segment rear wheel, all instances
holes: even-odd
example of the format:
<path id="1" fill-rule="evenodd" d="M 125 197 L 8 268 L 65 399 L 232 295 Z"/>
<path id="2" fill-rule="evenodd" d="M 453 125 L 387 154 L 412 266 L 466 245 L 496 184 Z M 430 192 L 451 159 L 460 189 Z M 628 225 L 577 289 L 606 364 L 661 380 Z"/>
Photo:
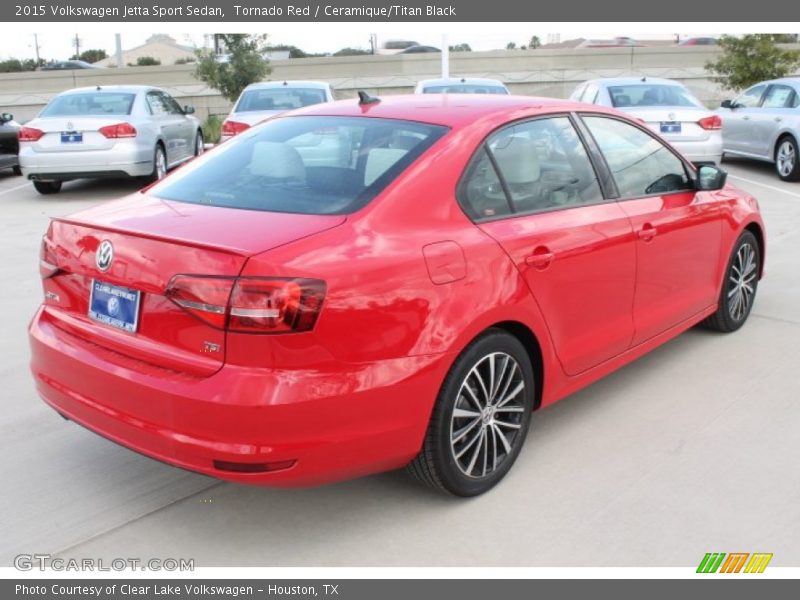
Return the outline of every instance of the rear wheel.
<path id="1" fill-rule="evenodd" d="M 22 171 L 20 166 L 18 165 L 13 167 L 13 174 L 16 176 L 20 176 L 22 175 Z"/>
<path id="2" fill-rule="evenodd" d="M 794 137 L 790 136 L 785 136 L 779 140 L 776 148 L 775 159 L 776 172 L 781 179 L 785 181 L 800 181 L 800 156 L 798 152 L 798 144 Z"/>
<path id="3" fill-rule="evenodd" d="M 449 373 L 439 394 L 421 452 L 407 467 L 408 472 L 418 480 L 438 490 L 460 496 L 474 496 L 486 492 L 499 482 L 509 471 L 523 446 L 529 426 L 534 404 L 534 376 L 530 360 L 524 347 L 515 337 L 502 330 L 490 329 L 459 356 Z"/>
<path id="4" fill-rule="evenodd" d="M 757 291 L 760 260 L 759 245 L 754 235 L 749 231 L 745 231 L 737 241 L 728 264 L 721 292 L 717 311 L 705 320 L 704 324 L 712 329 L 723 332 L 731 332 L 739 329 L 747 319 L 750 313 Z"/>
<path id="5" fill-rule="evenodd" d="M 153 170 L 149 178 L 153 182 L 163 179 L 167 173 L 167 162 L 164 147 L 159 143 L 155 149 L 153 161 Z"/>
<path id="6" fill-rule="evenodd" d="M 58 193 L 61 189 L 62 185 L 62 181 L 34 181 L 33 184 L 36 190 L 41 194 L 46 195 Z"/>

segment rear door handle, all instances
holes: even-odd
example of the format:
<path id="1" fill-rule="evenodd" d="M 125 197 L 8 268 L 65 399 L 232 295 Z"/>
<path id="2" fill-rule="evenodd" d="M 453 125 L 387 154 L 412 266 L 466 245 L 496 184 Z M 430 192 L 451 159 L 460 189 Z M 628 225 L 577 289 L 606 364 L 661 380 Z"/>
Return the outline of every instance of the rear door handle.
<path id="1" fill-rule="evenodd" d="M 644 241 L 647 242 L 651 241 L 657 234 L 657 229 L 649 223 L 646 223 L 637 233 L 638 237 Z"/>
<path id="2" fill-rule="evenodd" d="M 539 270 L 544 270 L 548 268 L 555 258 L 555 254 L 551 252 L 546 247 L 537 247 L 533 253 L 527 256 L 525 260 L 526 264 Z"/>
<path id="3" fill-rule="evenodd" d="M 779 123 L 783 121 L 782 117 L 775 117 L 774 121 Z"/>

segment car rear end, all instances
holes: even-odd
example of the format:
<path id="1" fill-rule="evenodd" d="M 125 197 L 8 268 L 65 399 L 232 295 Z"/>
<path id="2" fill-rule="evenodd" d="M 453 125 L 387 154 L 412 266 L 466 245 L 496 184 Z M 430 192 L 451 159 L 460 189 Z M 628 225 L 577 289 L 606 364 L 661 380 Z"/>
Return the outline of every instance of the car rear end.
<path id="1" fill-rule="evenodd" d="M 634 84 L 614 85 L 608 87 L 612 105 L 641 121 L 667 141 L 689 160 L 698 165 L 706 164 L 720 165 L 723 150 L 721 117 L 707 109 L 682 86 L 672 82 L 643 82 Z"/>
<path id="2" fill-rule="evenodd" d="M 152 155 L 155 138 L 150 126 L 134 115 L 140 100 L 136 92 L 92 89 L 69 92 L 56 97 L 38 116 L 19 130 L 20 164 L 25 177 L 37 181 L 63 181 L 84 177 L 133 177 L 149 175 L 153 171 Z"/>
<path id="3" fill-rule="evenodd" d="M 329 85 L 321 82 L 271 82 L 250 85 L 243 91 L 232 111 L 223 122 L 221 133 L 221 141 L 226 141 L 267 119 L 285 112 L 317 104 L 333 101 L 332 93 Z"/>
<path id="4" fill-rule="evenodd" d="M 419 150 L 380 147 L 366 153 L 365 180 L 347 192 L 342 174 L 350 167 L 316 166 L 319 155 L 250 133 L 196 160 L 146 192 L 53 222 L 42 242 L 40 266 L 45 298 L 30 326 L 31 367 L 40 396 L 62 415 L 120 444 L 171 464 L 228 480 L 275 485 L 317 484 L 403 466 L 417 450 L 428 416 L 411 407 L 426 400 L 421 391 L 437 384 L 448 366 L 440 356 L 402 356 L 353 362 L 333 353 L 329 339 L 341 340 L 341 323 L 321 329 L 318 321 L 346 318 L 347 314 L 325 309 L 331 295 L 349 295 L 324 264 L 288 265 L 272 253 L 292 248 L 327 248 L 350 241 L 354 233 L 346 229 L 350 204 L 376 194 L 444 131 L 410 122 L 403 132 L 418 133 Z M 304 127 L 297 136 L 352 125 L 324 118 Z M 388 126 L 381 119 L 360 118 L 383 140 Z M 268 124 L 282 136 L 299 118 L 274 120 Z M 301 186 L 298 155 L 307 159 L 307 186 Z M 402 403 L 408 410 L 386 410 Z"/>

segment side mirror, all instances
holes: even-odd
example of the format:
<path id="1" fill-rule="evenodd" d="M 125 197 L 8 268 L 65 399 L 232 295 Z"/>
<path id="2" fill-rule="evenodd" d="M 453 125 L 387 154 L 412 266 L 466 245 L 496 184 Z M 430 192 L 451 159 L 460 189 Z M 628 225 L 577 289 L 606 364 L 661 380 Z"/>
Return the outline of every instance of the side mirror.
<path id="1" fill-rule="evenodd" d="M 697 170 L 696 189 L 699 191 L 713 191 L 722 189 L 725 186 L 728 174 L 720 168 L 710 165 L 701 165 Z"/>
<path id="2" fill-rule="evenodd" d="M 185 105 L 183 109 L 185 114 L 190 115 L 195 113 L 195 109 L 193 106 L 189 105 Z"/>
<path id="3" fill-rule="evenodd" d="M 720 107 L 722 108 L 733 109 L 735 106 L 732 100 L 726 99 L 721 102 Z"/>
<path id="4" fill-rule="evenodd" d="M 5 112 L 1 114 L 0 115 L 0 121 L 4 123 L 9 122 L 13 120 L 13 115 L 10 113 Z"/>

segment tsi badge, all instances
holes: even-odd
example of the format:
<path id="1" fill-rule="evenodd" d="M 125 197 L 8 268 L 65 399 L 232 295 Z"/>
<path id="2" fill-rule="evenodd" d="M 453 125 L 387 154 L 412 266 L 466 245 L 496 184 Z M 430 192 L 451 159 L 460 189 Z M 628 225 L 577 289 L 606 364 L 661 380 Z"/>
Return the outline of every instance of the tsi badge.
<path id="1" fill-rule="evenodd" d="M 110 241 L 104 240 L 99 246 L 96 253 L 96 265 L 99 270 L 103 271 L 107 271 L 110 267 L 112 263 L 114 255 L 114 250 Z"/>

